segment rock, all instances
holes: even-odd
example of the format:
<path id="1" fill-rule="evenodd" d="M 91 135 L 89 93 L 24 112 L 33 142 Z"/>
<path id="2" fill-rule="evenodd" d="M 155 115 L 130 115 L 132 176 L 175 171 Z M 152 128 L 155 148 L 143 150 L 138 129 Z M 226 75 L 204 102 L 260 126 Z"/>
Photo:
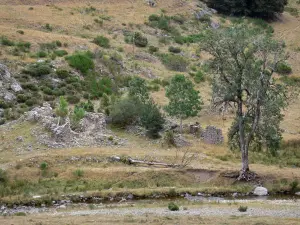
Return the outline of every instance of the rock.
<path id="1" fill-rule="evenodd" d="M 16 138 L 16 141 L 21 142 L 25 141 L 24 140 L 22 136 L 20 136 Z"/>
<path id="2" fill-rule="evenodd" d="M 300 192 L 296 192 L 295 195 L 300 196 Z"/>
<path id="3" fill-rule="evenodd" d="M 224 142 L 224 138 L 222 134 L 222 130 L 217 128 L 213 126 L 207 126 L 205 130 L 201 133 L 201 137 L 204 141 L 205 143 L 210 144 L 222 144 Z"/>
<path id="4" fill-rule="evenodd" d="M 16 96 L 10 92 L 5 92 L 4 95 L 4 97 L 3 97 L 5 101 L 10 102 L 16 99 Z"/>
<path id="5" fill-rule="evenodd" d="M 64 205 L 60 205 L 58 208 L 63 209 L 65 209 L 68 208 Z"/>
<path id="6" fill-rule="evenodd" d="M 235 198 L 238 197 L 238 193 L 233 193 L 232 196 L 233 197 Z"/>
<path id="7" fill-rule="evenodd" d="M 16 82 L 11 85 L 11 89 L 15 92 L 19 92 L 22 91 L 22 88 L 19 83 Z"/>
<path id="8" fill-rule="evenodd" d="M 268 195 L 268 190 L 266 188 L 262 187 L 256 187 L 254 190 L 253 194 L 259 196 L 264 196 Z"/>
<path id="9" fill-rule="evenodd" d="M 220 28 L 220 24 L 216 22 L 212 21 L 210 25 L 213 29 L 217 29 Z"/>
<path id="10" fill-rule="evenodd" d="M 36 199 L 41 198 L 41 196 L 34 196 L 31 198 Z"/>
<path id="11" fill-rule="evenodd" d="M 133 194 L 129 194 L 127 197 L 128 200 L 133 200 L 134 198 Z"/>

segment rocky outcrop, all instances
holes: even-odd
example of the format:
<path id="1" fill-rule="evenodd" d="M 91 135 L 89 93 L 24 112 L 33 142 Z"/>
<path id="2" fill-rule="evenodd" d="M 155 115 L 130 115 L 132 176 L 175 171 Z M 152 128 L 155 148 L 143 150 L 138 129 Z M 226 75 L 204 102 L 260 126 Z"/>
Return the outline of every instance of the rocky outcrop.
<path id="1" fill-rule="evenodd" d="M 93 113 L 87 112 L 84 118 L 80 121 L 78 129 L 74 132 L 71 128 L 71 123 L 68 117 L 65 119 L 62 125 L 58 125 L 59 118 L 55 116 L 54 111 L 48 103 L 44 103 L 42 107 L 37 107 L 30 111 L 25 114 L 21 120 L 29 121 L 37 123 L 42 126 L 38 126 L 34 131 L 33 129 L 33 134 L 37 139 L 40 144 L 46 145 L 51 148 L 62 148 L 69 147 L 90 146 L 115 145 L 123 144 L 123 140 L 119 139 L 113 135 L 111 131 L 107 130 L 106 127 L 105 115 L 100 113 Z"/>
<path id="2" fill-rule="evenodd" d="M 7 102 L 10 102 L 16 99 L 15 93 L 22 91 L 22 87 L 21 86 L 11 75 L 6 65 L 0 64 L 0 99 L 2 99 Z"/>

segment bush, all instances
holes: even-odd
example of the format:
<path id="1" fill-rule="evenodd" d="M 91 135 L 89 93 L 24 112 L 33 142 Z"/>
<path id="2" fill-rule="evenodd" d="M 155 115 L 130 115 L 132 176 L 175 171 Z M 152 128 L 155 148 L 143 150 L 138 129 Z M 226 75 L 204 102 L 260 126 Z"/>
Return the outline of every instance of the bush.
<path id="1" fill-rule="evenodd" d="M 177 47 L 171 46 L 170 46 L 168 50 L 169 52 L 176 53 L 180 53 L 181 51 L 181 49 Z"/>
<path id="2" fill-rule="evenodd" d="M 239 206 L 238 211 L 242 212 L 246 212 L 248 208 L 247 206 Z"/>
<path id="3" fill-rule="evenodd" d="M 184 37 L 183 37 L 179 35 L 180 36 L 175 36 L 174 39 L 175 43 L 180 44 L 181 44 L 181 45 L 185 43 L 184 41 Z"/>
<path id="4" fill-rule="evenodd" d="M 1 169 L 0 170 L 0 184 L 6 184 L 7 183 L 9 179 L 8 180 L 7 172 L 5 170 Z"/>
<path id="5" fill-rule="evenodd" d="M 147 38 L 143 36 L 140 32 L 136 32 L 134 35 L 134 44 L 138 47 L 146 47 L 148 43 L 148 42 Z"/>
<path id="6" fill-rule="evenodd" d="M 14 46 L 15 44 L 15 42 L 10 40 L 6 37 L 2 36 L 0 40 L 2 45 L 5 46 Z"/>
<path id="7" fill-rule="evenodd" d="M 54 54 L 59 57 L 62 57 L 69 54 L 68 53 L 66 50 L 57 50 L 53 52 L 55 53 Z"/>
<path id="8" fill-rule="evenodd" d="M 26 33 L 22 30 L 17 30 L 17 34 L 18 33 L 22 35 L 24 35 Z"/>
<path id="9" fill-rule="evenodd" d="M 57 69 L 56 73 L 59 78 L 61 79 L 65 79 L 66 78 L 70 76 L 68 75 L 70 75 L 68 70 L 64 69 Z"/>
<path id="10" fill-rule="evenodd" d="M 87 74 L 88 71 L 94 68 L 94 63 L 92 59 L 91 58 L 90 54 L 86 53 L 76 53 L 71 56 L 66 57 L 66 59 L 71 67 L 73 67 L 77 69 L 83 73 L 83 74 Z"/>
<path id="11" fill-rule="evenodd" d="M 299 182 L 296 180 L 295 180 L 289 184 L 291 192 L 293 192 L 293 193 L 297 191 L 298 189 Z"/>
<path id="12" fill-rule="evenodd" d="M 96 36 L 98 37 L 94 38 L 93 43 L 97 44 L 97 45 L 102 47 L 105 48 L 109 48 L 110 46 L 109 41 L 110 43 L 109 39 L 103 36 Z"/>
<path id="13" fill-rule="evenodd" d="M 276 72 L 282 75 L 287 75 L 291 73 L 292 71 L 292 70 L 291 66 L 285 63 L 280 63 L 278 64 L 277 64 L 276 68 Z"/>
<path id="14" fill-rule="evenodd" d="M 194 81 L 197 83 L 204 82 L 205 80 L 204 73 L 203 75 L 202 71 L 198 71 L 194 76 Z"/>
<path id="15" fill-rule="evenodd" d="M 78 177 L 76 178 L 83 177 L 84 173 L 84 171 L 80 169 L 78 169 L 73 172 L 74 176 Z"/>
<path id="16" fill-rule="evenodd" d="M 138 120 L 140 114 L 140 110 L 141 108 L 140 103 L 135 100 L 131 98 L 123 98 L 115 103 L 112 107 L 110 114 L 110 115 L 112 119 L 112 123 L 120 127 L 124 127 L 128 125 L 130 125 L 134 123 Z"/>
<path id="17" fill-rule="evenodd" d="M 40 58 L 44 58 L 47 57 L 47 53 L 43 51 L 40 51 L 36 53 L 36 57 Z"/>
<path id="18" fill-rule="evenodd" d="M 48 64 L 44 63 L 34 63 L 36 64 L 31 64 L 24 69 L 23 72 L 23 73 L 32 75 L 33 76 L 38 76 L 36 77 L 40 76 L 50 74 L 52 71 L 51 67 Z"/>
<path id="19" fill-rule="evenodd" d="M 189 63 L 188 62 L 184 57 L 177 55 L 169 54 L 166 54 L 162 55 L 161 59 L 164 65 L 169 69 L 175 71 L 181 72 L 185 72 L 187 67 Z"/>
<path id="20" fill-rule="evenodd" d="M 53 30 L 52 26 L 48 23 L 47 23 L 44 28 L 49 31 L 52 31 Z"/>
<path id="21" fill-rule="evenodd" d="M 75 95 L 68 95 L 66 98 L 69 103 L 72 104 L 76 104 L 80 102 L 80 97 L 79 97 Z"/>
<path id="22" fill-rule="evenodd" d="M 149 46 L 149 53 L 153 54 L 154 53 L 159 51 L 159 48 L 154 46 Z"/>
<path id="23" fill-rule="evenodd" d="M 178 206 L 174 203 L 172 202 L 168 204 L 168 209 L 171 211 L 179 211 L 179 206 Z"/>
<path id="24" fill-rule="evenodd" d="M 166 131 L 164 136 L 163 139 L 163 145 L 167 145 L 169 147 L 176 146 L 174 132 L 171 130 L 167 130 L 169 131 Z"/>
<path id="25" fill-rule="evenodd" d="M 62 42 L 58 40 L 55 41 L 56 45 L 56 46 L 61 47 L 62 47 Z"/>
<path id="26" fill-rule="evenodd" d="M 36 105 L 40 102 L 39 101 L 37 98 L 33 97 L 31 98 L 26 100 L 25 103 L 26 105 L 30 107 L 34 105 Z"/>
<path id="27" fill-rule="evenodd" d="M 48 164 L 46 162 L 42 162 L 40 165 L 40 169 L 43 170 L 47 170 L 48 168 Z"/>
<path id="28" fill-rule="evenodd" d="M 94 106 L 93 104 L 89 99 L 88 102 L 83 102 L 78 105 L 78 107 L 83 108 L 85 111 L 90 112 L 94 112 Z"/>
<path id="29" fill-rule="evenodd" d="M 160 16 L 155 14 L 153 14 L 149 16 L 148 19 L 150 21 L 159 21 L 160 20 Z"/>
<path id="30" fill-rule="evenodd" d="M 28 89 L 32 91 L 38 91 L 39 89 L 37 85 L 33 83 L 28 82 L 28 83 L 23 84 L 22 86 L 24 89 Z"/>

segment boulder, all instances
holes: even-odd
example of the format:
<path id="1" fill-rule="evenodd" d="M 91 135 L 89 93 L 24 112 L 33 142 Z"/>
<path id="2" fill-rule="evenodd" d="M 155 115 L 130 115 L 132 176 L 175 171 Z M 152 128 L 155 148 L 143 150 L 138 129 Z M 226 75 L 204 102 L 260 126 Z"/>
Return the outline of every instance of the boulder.
<path id="1" fill-rule="evenodd" d="M 259 196 L 264 196 L 268 195 L 268 190 L 266 188 L 262 187 L 256 187 L 254 190 L 253 194 Z"/>
<path id="2" fill-rule="evenodd" d="M 296 192 L 295 195 L 300 196 L 300 192 Z"/>

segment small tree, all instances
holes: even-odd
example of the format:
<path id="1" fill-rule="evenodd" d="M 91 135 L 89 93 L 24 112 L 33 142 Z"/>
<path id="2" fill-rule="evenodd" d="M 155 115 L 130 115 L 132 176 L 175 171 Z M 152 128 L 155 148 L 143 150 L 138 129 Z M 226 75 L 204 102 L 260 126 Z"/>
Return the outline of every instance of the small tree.
<path id="1" fill-rule="evenodd" d="M 60 124 L 60 120 L 63 119 L 68 116 L 69 112 L 68 108 L 68 104 L 64 97 L 60 95 L 59 104 L 55 112 L 56 116 L 60 117 L 59 118 L 58 122 L 58 126 Z"/>
<path id="2" fill-rule="evenodd" d="M 240 149 L 242 157 L 242 167 L 238 180 L 250 180 L 252 175 L 249 171 L 249 167 L 248 152 L 251 145 L 258 143 L 264 143 L 273 151 L 278 149 L 281 138 L 281 130 L 279 126 L 283 116 L 280 111 L 287 105 L 287 90 L 284 85 L 277 82 L 273 77 L 274 72 L 278 63 L 284 61 L 285 57 L 283 49 L 284 45 L 278 41 L 272 40 L 270 36 L 257 31 L 244 25 L 240 25 L 223 30 L 208 31 L 204 39 L 202 49 L 207 51 L 213 56 L 211 60 L 211 68 L 213 72 L 213 103 L 216 105 L 226 105 L 231 104 L 236 106 L 236 114 L 235 119 L 229 132 L 229 141 Z"/>
<path id="3" fill-rule="evenodd" d="M 141 102 L 141 103 L 145 103 L 149 101 L 150 98 L 148 89 L 146 83 L 145 79 L 143 79 L 139 77 L 134 77 L 129 83 L 129 96 L 135 98 Z"/>
<path id="4" fill-rule="evenodd" d="M 176 117 L 180 119 L 180 131 L 182 134 L 182 120 L 187 118 L 196 116 L 201 109 L 202 101 L 199 95 L 199 92 L 195 90 L 192 82 L 187 78 L 183 75 L 175 75 L 172 79 L 169 86 L 168 86 L 166 91 L 166 95 L 169 99 L 169 104 L 165 108 L 169 115 Z"/>
<path id="5" fill-rule="evenodd" d="M 77 128 L 81 119 L 83 119 L 85 115 L 85 109 L 81 107 L 77 106 L 75 106 L 74 111 L 72 115 L 72 126 L 73 128 Z"/>

